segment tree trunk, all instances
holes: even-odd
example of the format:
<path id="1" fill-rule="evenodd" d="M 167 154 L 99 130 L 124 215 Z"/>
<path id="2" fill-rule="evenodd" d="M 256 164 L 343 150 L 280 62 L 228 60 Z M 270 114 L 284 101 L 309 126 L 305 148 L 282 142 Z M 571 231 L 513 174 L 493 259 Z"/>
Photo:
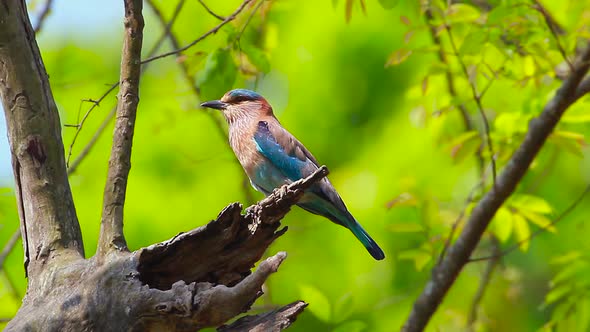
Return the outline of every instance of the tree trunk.
<path id="1" fill-rule="evenodd" d="M 5 113 L 12 156 L 28 286 L 21 308 L 5 331 L 194 331 L 204 327 L 219 326 L 231 318 L 248 310 L 253 301 L 262 294 L 261 287 L 269 275 L 277 270 L 287 254 L 281 252 L 263 261 L 254 273 L 250 270 L 273 241 L 287 230 L 279 228 L 280 220 L 297 201 L 307 187 L 327 174 L 325 166 L 311 176 L 275 191 L 272 195 L 241 213 L 241 205 L 234 203 L 225 208 L 216 219 L 205 226 L 178 235 L 171 240 L 132 252 L 127 250 L 122 230 L 124 197 L 130 157 L 138 90 L 143 19 L 141 15 L 141 0 L 125 0 L 125 27 L 127 33 L 123 50 L 119 102 L 101 226 L 101 236 L 97 256 L 85 259 L 81 233 L 67 176 L 58 111 L 52 95 L 47 76 L 27 13 L 24 0 L 1 0 L 0 5 L 0 91 Z M 290 325 L 307 304 L 295 302 L 280 309 L 256 316 L 242 318 L 222 330 L 281 330 Z"/>

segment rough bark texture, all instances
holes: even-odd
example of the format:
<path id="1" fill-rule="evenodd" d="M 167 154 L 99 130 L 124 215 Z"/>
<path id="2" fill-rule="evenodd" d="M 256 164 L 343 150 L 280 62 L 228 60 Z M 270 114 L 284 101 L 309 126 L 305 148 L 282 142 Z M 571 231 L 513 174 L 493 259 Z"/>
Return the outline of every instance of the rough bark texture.
<path id="1" fill-rule="evenodd" d="M 242 317 L 230 325 L 225 325 L 217 329 L 220 332 L 236 332 L 240 331 L 261 332 L 271 332 L 284 330 L 292 324 L 296 318 L 298 314 L 302 312 L 307 305 L 307 303 L 301 301 L 297 301 L 281 308 L 270 312 L 258 315 Z"/>
<path id="2" fill-rule="evenodd" d="M 280 221 L 311 184 L 328 174 L 324 166 L 308 178 L 278 189 L 271 195 L 242 214 L 240 204 L 231 204 L 211 223 L 165 242 L 132 252 L 126 250 L 122 229 L 124 195 L 135 113 L 138 101 L 138 76 L 141 41 L 127 40 L 124 49 L 134 56 L 123 56 L 121 78 L 120 111 L 115 133 L 112 163 L 105 195 L 105 211 L 100 238 L 108 255 L 99 254 L 84 260 L 82 238 L 67 177 L 58 113 L 23 0 L 0 0 L 0 91 L 5 113 L 16 181 L 16 190 L 25 250 L 25 267 L 28 274 L 28 289 L 21 308 L 7 326 L 5 331 L 196 331 L 203 327 L 218 326 L 246 310 L 262 294 L 261 287 L 270 274 L 276 271 L 287 255 L 282 252 L 261 262 L 254 273 L 251 269 L 272 242 L 287 230 L 279 230 Z M 248 323 L 253 329 L 280 330 L 289 325 L 306 305 L 299 303 L 259 316 Z M 141 38 L 141 0 L 125 0 L 126 30 L 129 38 Z M 235 329 L 230 326 L 225 327 L 226 331 L 244 329 L 236 325 Z"/>
<path id="3" fill-rule="evenodd" d="M 98 254 L 102 256 L 110 250 L 118 250 L 127 251 L 127 246 L 123 232 L 123 214 L 128 176 L 131 166 L 131 154 L 136 115 L 139 99 L 139 83 L 141 72 L 141 54 L 144 22 L 142 14 L 142 0 L 124 0 L 125 10 L 124 25 L 126 30 L 122 53 L 118 101 L 112 148 L 109 163 L 108 174 L 104 192 L 104 198 L 99 241 Z"/>
<path id="4" fill-rule="evenodd" d="M 48 79 L 27 13 L 24 1 L 14 0 L 3 0 L 0 4 L 0 89 L 7 125 L 15 182 L 15 188 L 25 255 L 25 270 L 29 278 L 28 293 L 44 292 L 43 279 L 61 267 L 67 261 L 81 260 L 84 254 L 81 234 L 66 173 L 60 123 L 56 106 L 49 85 Z"/>

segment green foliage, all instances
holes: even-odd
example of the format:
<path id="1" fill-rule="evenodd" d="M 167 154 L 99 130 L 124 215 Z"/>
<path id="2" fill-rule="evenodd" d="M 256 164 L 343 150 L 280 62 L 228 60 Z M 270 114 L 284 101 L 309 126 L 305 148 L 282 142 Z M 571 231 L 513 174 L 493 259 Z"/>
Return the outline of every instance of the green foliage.
<path id="1" fill-rule="evenodd" d="M 210 221 L 228 203 L 262 197 L 244 184 L 242 172 L 228 146 L 220 114 L 198 110 L 199 101 L 220 98 L 229 88 L 254 88 L 268 99 L 281 123 L 300 139 L 331 172 L 329 177 L 354 215 L 386 252 L 387 259 L 375 263 L 346 229 L 296 208 L 283 220 L 290 230 L 269 249 L 269 254 L 285 249 L 290 257 L 268 281 L 266 296 L 253 305 L 257 311 L 303 299 L 311 304 L 291 329 L 295 331 L 392 331 L 401 326 L 447 242 L 454 242 L 483 193 L 493 187 L 489 160 L 494 157 L 499 174 L 524 138 L 529 127 L 558 88 L 569 67 L 560 53 L 560 46 L 572 58 L 584 38 L 589 38 L 590 6 L 584 1 L 542 2 L 566 33 L 553 36 L 541 13 L 526 1 L 494 0 L 486 10 L 472 1 L 317 1 L 310 7 L 293 0 L 273 1 L 249 7 L 232 22 L 175 59 L 188 68 L 189 80 L 201 90 L 196 97 L 175 61 L 156 60 L 142 77 L 141 93 L 125 212 L 125 233 L 132 250 L 161 241 Z M 553 222 L 590 179 L 588 136 L 590 132 L 589 97 L 582 98 L 567 112 L 512 197 L 496 213 L 476 255 L 488 256 L 491 243 L 498 242 L 501 248 L 520 247 L 500 259 L 479 309 L 475 331 L 587 331 L 590 314 L 588 240 L 590 231 L 585 220 L 590 211 L 587 201 L 557 225 Z M 86 26 L 83 33 L 66 35 L 49 21 L 39 40 L 63 124 L 76 124 L 88 106 L 82 99 L 97 99 L 119 75 L 120 25 Z M 70 179 L 88 257 L 94 254 L 112 127 L 108 129 Z M 485 262 L 467 265 L 426 331 L 464 331 Z M 0 318 L 13 316 L 26 289 L 22 263 L 22 247 L 19 243 L 0 274 Z M 172 30 L 183 46 L 220 23 L 195 1 L 188 1 Z M 0 194 L 0 245 L 6 242 L 18 223 L 12 188 Z M 72 156 L 78 156 L 116 100 L 112 93 L 91 114 L 74 147 Z M 146 10 L 146 50 L 162 31 L 155 18 Z M 220 16 L 233 12 L 241 0 L 207 2 Z M 175 2 L 158 1 L 165 17 L 171 17 Z M 63 127 L 64 144 L 70 145 L 76 128 Z M 487 118 L 491 131 L 486 133 L 481 113 Z M 4 185 L 11 187 L 7 173 Z M 494 156 L 487 144 L 490 137 Z"/>

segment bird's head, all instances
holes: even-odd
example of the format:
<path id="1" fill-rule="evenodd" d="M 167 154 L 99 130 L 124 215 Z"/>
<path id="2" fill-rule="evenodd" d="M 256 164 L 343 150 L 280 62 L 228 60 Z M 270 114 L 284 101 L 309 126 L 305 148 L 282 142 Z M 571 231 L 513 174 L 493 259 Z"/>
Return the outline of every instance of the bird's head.
<path id="1" fill-rule="evenodd" d="M 257 118 L 261 116 L 273 115 L 272 108 L 268 102 L 259 94 L 253 91 L 245 89 L 235 89 L 228 92 L 219 100 L 208 101 L 201 104 L 202 107 L 217 109 L 222 111 L 225 118 L 231 124 L 237 120 L 251 118 Z"/>

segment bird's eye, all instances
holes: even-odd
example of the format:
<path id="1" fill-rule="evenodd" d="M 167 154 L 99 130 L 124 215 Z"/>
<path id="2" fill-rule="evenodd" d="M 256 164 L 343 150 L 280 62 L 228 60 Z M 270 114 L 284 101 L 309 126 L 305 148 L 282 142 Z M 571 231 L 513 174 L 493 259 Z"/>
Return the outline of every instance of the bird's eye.
<path id="1" fill-rule="evenodd" d="M 230 102 L 235 104 L 250 100 L 251 99 L 246 96 L 238 96 L 231 98 Z"/>

